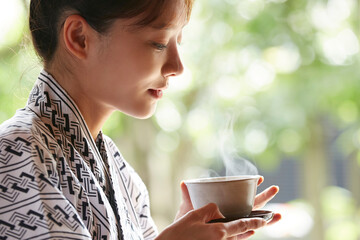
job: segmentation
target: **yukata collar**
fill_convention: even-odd
[[[37,81],[34,86],[28,100],[27,108],[34,112],[39,118],[43,125],[59,144],[60,148],[66,141],[70,146],[70,162],[74,147],[91,170],[95,178],[99,182],[103,182],[103,178],[107,178],[105,182],[116,182],[113,187],[116,190],[114,195],[117,206],[123,207],[122,211],[131,217],[134,224],[140,229],[140,224],[133,206],[132,206],[130,194],[127,189],[126,181],[122,175],[122,167],[119,166],[121,159],[115,160],[114,158],[118,153],[114,147],[109,147],[108,142],[103,136],[101,130],[97,138],[97,142],[102,141],[101,154],[94,140],[78,107],[72,98],[50,74],[43,70],[40,74]],[[106,160],[105,154],[108,149],[110,158],[111,155],[112,161],[108,161],[108,166],[105,165],[104,159]],[[120,218],[124,226],[130,221],[124,218]],[[102,196],[106,197],[104,191]],[[123,196],[127,196],[127,201]],[[129,214],[128,209],[132,209]],[[127,209],[123,206],[128,205]]]
[[[87,151],[91,151],[96,159],[101,161],[102,157],[90,132],[85,121],[85,120],[75,102],[71,97],[53,77],[53,76],[46,71],[42,70],[30,94],[27,105],[32,111],[36,113],[45,124],[53,136],[58,139],[56,136],[61,134],[65,136],[73,145],[76,148],[86,155]],[[100,130],[98,137],[102,135]]]

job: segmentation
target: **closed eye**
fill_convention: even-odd
[[[163,50],[167,48],[167,45],[155,42],[153,42],[152,45],[158,50]]]

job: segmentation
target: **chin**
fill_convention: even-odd
[[[154,113],[150,113],[152,114],[142,115],[130,115],[133,117],[139,119],[147,119],[153,116]]]
[[[129,113],[125,112],[124,113],[132,117],[139,119],[147,119],[153,116],[155,112],[156,108],[155,106],[154,108],[148,109],[142,109],[142,111],[138,111],[128,112]]]

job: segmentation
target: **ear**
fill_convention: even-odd
[[[67,50],[74,56],[79,59],[84,59],[88,56],[89,48],[89,40],[92,30],[84,18],[78,15],[70,15],[65,21],[63,28],[63,39]]]

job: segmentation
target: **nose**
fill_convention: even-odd
[[[182,63],[178,49],[177,44],[173,44],[175,45],[171,47],[169,45],[169,47],[167,55],[167,59],[166,62],[163,67],[163,76],[167,78],[170,77],[176,76],[182,74],[184,70],[184,67]]]

